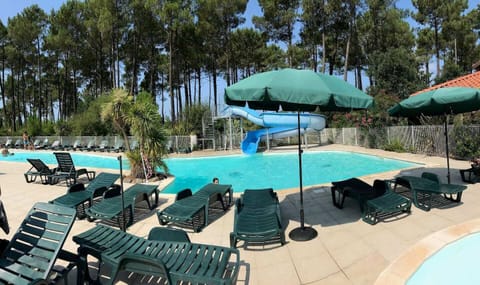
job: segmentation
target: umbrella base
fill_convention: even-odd
[[[314,239],[317,235],[318,234],[316,230],[310,227],[298,227],[294,229],[289,233],[290,240],[291,239],[295,241],[308,241]]]

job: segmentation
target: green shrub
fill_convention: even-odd
[[[402,152],[406,152],[406,150],[402,142],[398,140],[394,140],[388,143],[383,146],[383,149],[387,151]]]
[[[461,158],[469,158],[476,157],[480,155],[480,136],[472,130],[473,129],[463,125],[458,125],[460,126],[455,126],[453,130],[453,134],[450,140],[450,145],[454,145],[452,153],[455,156]]]

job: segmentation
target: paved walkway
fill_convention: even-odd
[[[298,190],[294,189],[279,192],[283,221],[286,226],[287,244],[283,246],[272,245],[265,248],[259,247],[240,248],[240,256],[243,264],[237,284],[374,284],[381,272],[421,240],[444,228],[480,217],[480,184],[468,185],[468,190],[464,192],[461,204],[443,208],[435,208],[428,212],[413,207],[410,215],[383,221],[374,226],[369,225],[361,220],[361,214],[357,202],[347,198],[343,210],[333,207],[328,184],[305,188],[304,196],[306,224],[314,227],[318,232],[318,237],[308,242],[296,242],[289,239],[288,232],[299,225]],[[33,204],[38,201],[48,201],[65,193],[67,187],[26,183],[23,174],[29,167],[26,163],[2,163],[0,167],[0,184],[2,192],[1,198],[6,208],[12,233],[6,238],[11,237]],[[438,173],[445,180],[445,158],[411,154],[388,152],[341,145],[330,145],[308,150],[346,150],[423,163],[424,167],[417,169],[403,170],[415,176],[425,170]],[[207,243],[229,246],[229,234],[233,228],[233,209],[214,221],[200,233],[188,232],[192,242]],[[136,217],[137,221],[127,231],[140,236],[146,236],[151,228],[159,225],[155,212],[144,210]],[[88,229],[96,225],[85,220],[77,220],[64,247],[69,250],[76,251],[76,244],[71,240],[72,236]],[[458,170],[469,166],[469,162],[463,161],[451,160],[452,183],[461,183]],[[384,173],[362,177],[365,181],[372,183],[374,179],[388,179],[398,175],[398,170]],[[161,194],[158,209],[163,209],[173,201],[173,195]],[[160,188],[164,188],[168,181],[161,181]],[[296,151],[293,147],[286,151]],[[194,155],[204,154],[195,151]],[[224,155],[229,152],[216,153]],[[108,275],[108,269],[104,273]]]

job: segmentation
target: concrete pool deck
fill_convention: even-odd
[[[480,230],[480,184],[469,184],[460,204],[452,204],[426,212],[413,206],[411,215],[402,215],[380,222],[373,226],[362,221],[358,203],[351,199],[346,199],[344,208],[340,210],[333,206],[329,188],[330,184],[304,188],[305,223],[317,229],[318,235],[315,239],[305,242],[296,242],[289,239],[287,234],[294,228],[299,226],[298,189],[290,189],[278,192],[283,220],[286,230],[287,244],[281,247],[276,244],[267,247],[251,246],[246,249],[239,243],[240,257],[242,264],[237,284],[390,284],[402,284],[426,257],[447,243],[468,233]],[[23,174],[30,166],[26,163],[5,163],[0,164],[0,185],[2,192],[1,199],[5,206],[9,220],[11,232],[7,237],[0,231],[0,238],[11,238],[28,211],[35,202],[51,200],[65,193],[66,189],[64,185],[44,185],[36,183],[26,184]],[[352,151],[425,164],[421,168],[404,170],[401,172],[416,175],[426,170],[439,174],[442,180],[446,182],[446,158],[414,154],[389,152],[342,145],[329,145],[320,147],[311,147],[307,150],[333,150]],[[229,234],[233,228],[234,210],[230,210],[221,215],[199,233],[187,231],[192,242],[205,243],[229,246]],[[131,233],[145,237],[151,228],[160,226],[154,211],[144,210],[137,214],[135,223],[127,230]],[[76,252],[77,245],[70,238],[96,225],[85,220],[76,220],[64,246],[65,249]],[[469,162],[450,159],[452,183],[462,184],[458,170],[470,167]],[[360,177],[367,182],[372,184],[374,179],[391,179],[401,171],[389,171],[389,172]],[[173,202],[174,195],[160,194],[160,204],[156,209],[163,209]],[[233,152],[195,152],[191,154],[173,155],[178,157],[197,155],[226,155]],[[135,283],[125,274],[121,279],[124,283]],[[276,151],[297,151],[294,147],[273,150]],[[158,182],[160,188],[165,187],[169,181]],[[297,168],[292,168],[292,175],[297,175]],[[436,232],[446,230],[446,236]],[[103,273],[108,276],[108,268]],[[94,169],[98,172],[107,170]]]

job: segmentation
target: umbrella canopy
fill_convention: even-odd
[[[281,109],[287,111],[314,111],[318,108],[321,111],[349,111],[357,109],[365,109],[370,107],[373,103],[373,98],[365,93],[344,81],[336,77],[307,70],[283,69],[256,74],[240,81],[230,86],[225,89],[225,102],[229,105],[245,106],[248,101],[249,107],[253,109],[270,110],[276,111]]]
[[[412,117],[416,117],[422,114],[428,116],[432,116],[450,114],[457,114],[474,111],[480,109],[480,89],[464,87],[446,87],[429,91],[412,96],[400,102],[388,110],[388,112],[391,116]]]
[[[332,76],[318,73],[308,70],[284,69],[255,74],[230,86],[225,89],[225,102],[230,105],[243,106],[247,104],[251,109],[294,111],[298,111],[298,142],[300,198],[300,216],[301,226],[291,231],[289,235],[292,240],[305,241],[316,237],[317,233],[313,228],[304,226],[303,192],[302,177],[302,153],[300,139],[300,112],[305,111],[348,111],[369,108],[373,103],[373,98],[346,82]]]
[[[480,89],[465,87],[444,87],[415,95],[405,99],[389,109],[388,112],[391,116],[408,117],[417,117],[421,115],[431,116],[444,115],[444,122],[446,146],[447,170],[447,175],[448,183],[450,183],[449,151],[448,140],[448,128],[447,115],[452,114],[457,114],[474,111],[480,109]]]

